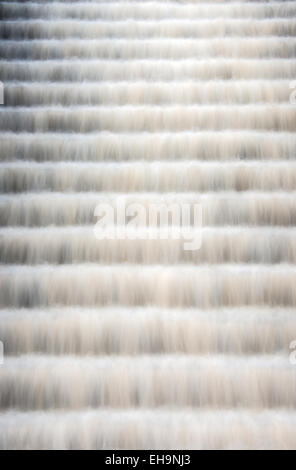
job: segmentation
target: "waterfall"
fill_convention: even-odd
[[[287,0],[105,0],[5,1],[0,4],[0,79],[4,92],[4,105],[0,107],[0,311],[0,371],[0,449],[296,449],[296,92],[296,2]],[[151,207],[161,208],[152,227],[119,223],[118,202],[130,207],[130,219],[137,207],[148,213]],[[116,236],[100,238],[95,233],[97,207],[117,213],[111,228]],[[187,208],[186,230],[178,237],[174,212],[163,218],[163,208]],[[185,241],[199,236],[202,244],[187,250]],[[203,209],[199,227],[195,223],[196,207]]]

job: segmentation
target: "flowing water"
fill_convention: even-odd
[[[68,0],[2,1],[0,7],[0,79],[4,85],[4,106],[0,106],[0,338],[4,346],[4,361],[0,368],[0,449],[296,449],[296,354],[296,312],[296,5],[296,1],[216,0]],[[199,250],[185,251],[182,239],[147,238],[147,229],[141,226],[139,239],[95,239],[95,206],[106,203],[112,208],[120,198],[146,208],[154,204],[201,205],[203,209],[202,245]],[[167,227],[160,222],[154,229],[159,236]],[[194,236],[195,226],[187,227]]]

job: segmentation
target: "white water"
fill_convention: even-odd
[[[96,0],[1,2],[0,79],[4,83],[5,106],[0,108],[0,337],[5,347],[4,365],[0,365],[0,449],[254,449],[296,449],[296,366],[289,362],[289,344],[296,339],[296,105],[290,102],[291,82],[296,79],[296,5],[295,1],[179,0]],[[99,202],[114,205],[119,198],[148,207],[152,203],[203,204],[202,248],[197,251],[183,251],[183,240],[97,240],[94,236],[94,209]],[[165,226],[153,229],[160,235]]]

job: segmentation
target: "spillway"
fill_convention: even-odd
[[[296,449],[296,19],[296,2],[287,0],[29,0],[0,2],[0,79],[5,96],[0,109],[0,341],[5,351],[0,360],[0,449],[136,449]],[[157,219],[155,226],[117,226],[116,237],[96,237],[97,206],[117,211],[118,201],[147,211],[152,207],[188,207],[189,223],[181,237],[171,235],[171,219]],[[185,249],[184,240],[198,234],[202,244],[195,249]],[[192,218],[196,205],[202,208],[202,225],[197,227]]]

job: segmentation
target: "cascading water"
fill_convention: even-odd
[[[296,1],[175,0],[65,0],[53,1],[1,1],[0,79],[4,85],[4,106],[0,106],[0,260],[0,339],[4,345],[4,362],[0,367],[0,449],[279,449],[296,448],[296,361],[292,351],[296,333],[296,98],[296,36]],[[153,204],[201,204],[203,210],[202,245],[199,250],[185,251],[181,239],[148,239],[144,237],[99,240],[94,237],[95,209],[99,203],[114,207],[119,197],[146,208]],[[159,234],[167,228],[160,223],[154,230]]]

